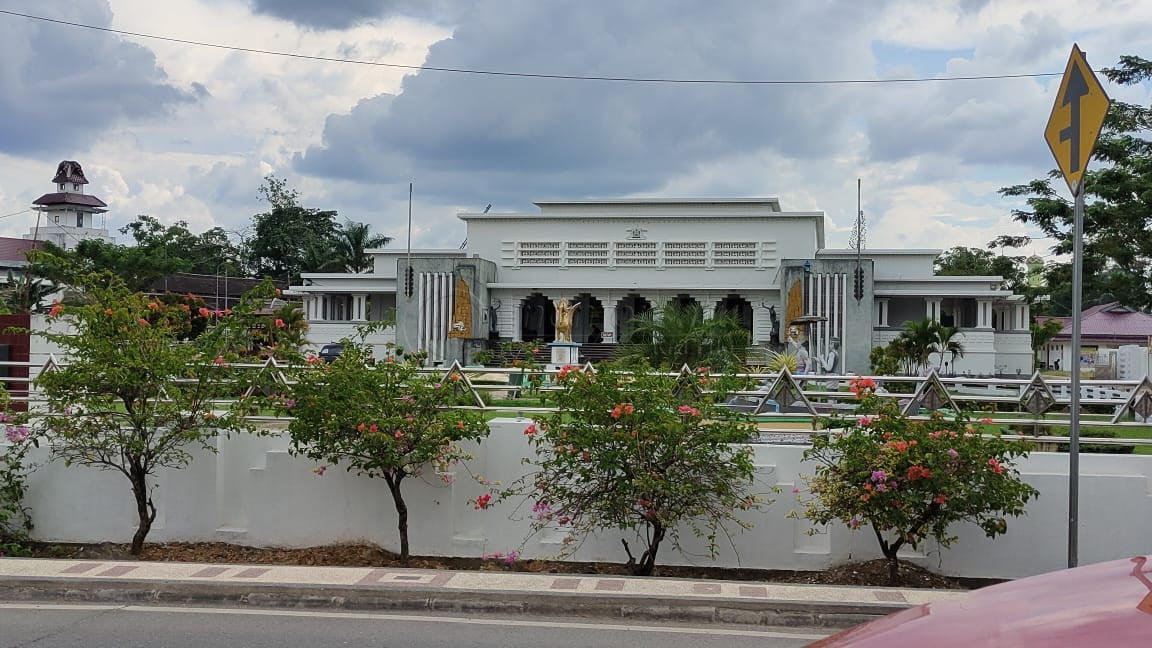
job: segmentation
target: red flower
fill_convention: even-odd
[[[938,494],[934,500],[935,503],[939,505],[943,505],[948,499],[947,495],[942,493]]]
[[[465,425],[463,421],[457,421],[455,426],[459,429],[463,430],[465,427]]]
[[[150,324],[147,319],[141,318],[137,321],[143,326],[149,326]]]
[[[535,423],[533,423],[526,427],[524,431],[524,435],[529,436],[534,436],[537,432],[537,427]]]
[[[156,302],[151,302],[149,303],[148,304],[148,308],[154,310],[160,307],[159,306]]]
[[[990,458],[987,463],[992,469],[995,474],[999,474],[1003,473],[1004,469],[997,459],[993,458]]]
[[[366,425],[363,423],[361,423],[357,425],[356,429],[361,432],[362,432],[366,429]]]
[[[919,465],[915,465],[907,468],[906,476],[908,481],[916,481],[919,479],[927,479],[931,478],[932,474],[930,470]]]
[[[223,365],[225,361],[223,357],[221,356],[217,356],[214,361],[214,364],[220,366],[218,365]]]
[[[279,318],[277,318],[274,323],[277,328],[284,328],[285,324],[283,320]]]
[[[377,424],[371,424],[369,427],[369,431],[373,433],[375,433],[379,431]]]
[[[475,501],[475,510],[483,510],[488,508],[491,500],[491,495],[486,493],[477,497]]]
[[[112,315],[114,311],[110,308],[108,308],[104,310],[104,314],[107,315]]]
[[[63,306],[57,303],[52,306],[49,312],[49,317],[55,317],[59,315],[63,309]]]
[[[582,452],[582,459],[585,463],[590,461],[590,453],[586,450]]]

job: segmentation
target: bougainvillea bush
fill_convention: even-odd
[[[28,413],[14,411],[10,406],[7,392],[0,386],[0,556],[24,555],[27,549],[26,544],[32,525],[30,511],[24,504],[23,500],[27,489],[26,476],[33,468],[27,458],[28,453],[38,442],[27,427]]]
[[[37,434],[46,439],[54,457],[67,463],[120,472],[130,481],[139,521],[130,551],[138,555],[158,513],[152,500],[153,478],[160,468],[183,468],[193,459],[189,449],[215,450],[213,440],[218,433],[249,429],[243,418],[247,404],[239,401],[227,406],[216,401],[224,391],[244,392],[243,379],[227,362],[231,349],[248,347],[252,318],[272,292],[270,283],[245,295],[232,313],[197,313],[209,321],[203,333],[190,340],[185,339],[192,313],[185,303],[165,304],[146,295],[129,291],[118,279],[96,274],[84,286],[85,304],[77,306],[52,305],[48,330],[36,332],[61,348],[65,357],[60,367],[41,373],[35,381],[47,400],[48,410],[37,421]]]
[[[978,524],[990,538],[1007,531],[1007,519],[1025,513],[1025,504],[1039,493],[1021,480],[1013,461],[1027,454],[1027,445],[994,437],[983,437],[963,412],[949,418],[935,414],[927,420],[912,420],[901,413],[897,402],[875,395],[875,383],[868,378],[851,381],[851,389],[858,397],[858,418],[837,417],[820,420],[828,435],[815,437],[804,458],[816,461],[815,474],[807,480],[811,497],[806,503],[805,517],[824,525],[837,519],[853,529],[870,526],[889,565],[889,577],[894,583],[898,576],[898,552],[905,545],[916,548],[929,537],[945,547],[957,539],[948,529],[958,521]]]
[[[344,349],[340,357],[328,365],[313,356],[311,368],[301,372],[289,395],[276,400],[281,410],[294,417],[289,426],[292,452],[323,463],[314,471],[322,476],[330,463],[361,475],[384,478],[397,511],[401,561],[409,559],[408,508],[401,489],[408,478],[421,476],[434,470],[443,480],[449,480],[453,466],[468,458],[460,443],[478,440],[488,434],[487,423],[475,412],[449,409],[459,398],[461,377],[457,372],[447,376],[420,372],[420,355],[408,356],[401,351],[372,365],[372,347],[360,339],[342,339]]]
[[[753,492],[753,452],[747,442],[755,435],[754,427],[735,413],[720,407],[730,382],[710,376],[705,370],[687,380],[641,366],[627,372],[605,365],[597,373],[566,366],[555,377],[559,390],[553,395],[558,411],[526,426],[525,433],[534,451],[533,472],[499,493],[497,499],[528,497],[532,507],[531,520],[533,534],[550,527],[567,530],[566,549],[570,552],[590,534],[613,529],[633,532],[641,550],[635,556],[628,539],[621,539],[632,570],[637,575],[651,574],[663,540],[679,548],[679,533],[684,528],[703,538],[714,555],[719,535],[734,527],[747,527],[739,512],[761,506],[765,501]],[[477,507],[488,508],[491,497],[486,494],[477,499]]]

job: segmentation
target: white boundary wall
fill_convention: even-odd
[[[201,453],[187,470],[163,472],[154,497],[160,511],[148,541],[224,541],[255,546],[305,547],[340,542],[369,541],[394,550],[398,548],[393,506],[384,482],[351,475],[334,466],[321,477],[311,472],[317,464],[289,455],[285,436],[238,436],[218,439],[219,454]],[[808,536],[809,522],[787,518],[789,511],[800,508],[792,489],[813,466],[801,463],[801,446],[757,446],[758,491],[776,485],[782,489],[773,506],[747,517],[755,526],[749,531],[734,530],[735,550],[724,546],[715,562],[708,558],[700,541],[687,533],[684,555],[662,546],[658,562],[778,569],[818,569],[846,561],[880,557],[874,536],[867,528],[853,533],[838,525],[826,533]],[[1009,520],[1008,534],[989,541],[976,527],[957,527],[960,540],[948,551],[929,547],[909,557],[935,570],[970,577],[1020,577],[1063,568],[1066,564],[1067,455],[1036,453],[1020,465],[1026,480],[1041,491],[1041,497],[1029,504],[1027,517]],[[405,482],[413,554],[468,556],[519,549],[524,557],[551,556],[559,551],[564,533],[558,530],[524,541],[528,521],[509,521],[514,508],[509,502],[478,512],[467,502],[485,489],[461,471],[451,487],[430,474]],[[1096,455],[1082,455],[1080,564],[1146,554],[1152,533],[1152,456]],[[122,475],[54,462],[31,474],[28,504],[33,509],[36,539],[61,542],[129,541],[136,522],[129,484]],[[472,472],[507,482],[526,471],[520,460],[531,451],[522,433],[527,420],[501,419],[492,422],[492,435],[473,451]],[[586,542],[574,559],[624,562],[620,533],[612,532]],[[530,515],[530,502],[515,517]]]

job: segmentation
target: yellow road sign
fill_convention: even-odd
[[[1094,72],[1087,63],[1083,52],[1074,44],[1045,132],[1045,138],[1073,195],[1078,193],[1082,177],[1099,135],[1105,117],[1110,105],[1110,101]]]

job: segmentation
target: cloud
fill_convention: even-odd
[[[124,121],[153,119],[167,114],[173,107],[193,101],[193,95],[170,85],[151,51],[111,34],[56,25],[5,15],[0,18],[0,124],[0,150],[7,153],[65,155],[80,148],[103,131]],[[107,27],[112,16],[107,1],[67,0],[45,3],[32,0],[18,0],[5,6],[13,10]]]
[[[625,194],[654,189],[668,178],[719,158],[767,149],[795,159],[821,155],[848,134],[842,94],[834,88],[652,84],[518,79],[425,72],[405,78],[402,92],[366,99],[347,114],[328,118],[322,142],[296,158],[296,169],[305,174],[367,182],[414,179],[451,202],[487,201],[520,205],[534,198]],[[870,10],[845,6],[841,20],[823,24],[817,39],[810,27],[821,20],[826,3],[770,7],[760,2],[728,2],[723,9],[688,1],[641,0],[625,3],[594,2],[574,12],[569,5],[513,0],[479,6],[451,37],[431,47],[426,65],[585,75],[747,79],[857,77],[871,75],[870,59],[836,56],[833,47],[867,51],[868,36],[852,19],[866,20]]]
[[[276,17],[309,28],[325,30],[344,29],[376,19],[398,15],[435,21],[446,20],[468,3],[460,0],[251,0],[251,7],[254,13]]]

